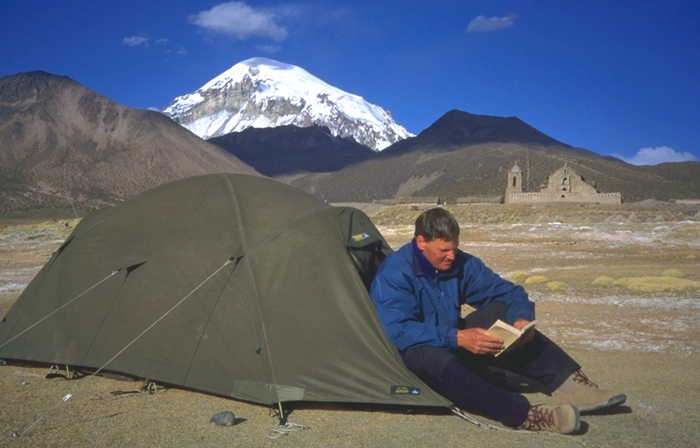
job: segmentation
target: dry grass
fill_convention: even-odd
[[[615,206],[578,205],[572,204],[567,205],[481,204],[471,204],[467,205],[448,205],[443,207],[451,212],[461,225],[478,224],[540,224],[558,222],[564,224],[583,225],[607,224],[612,225],[621,224],[689,222],[697,213],[694,208],[663,207],[653,208],[633,208],[634,204],[626,204]],[[376,225],[388,226],[403,225],[412,225],[419,214],[435,205],[423,204],[390,206],[370,216]],[[674,230],[678,237],[693,238],[700,236],[700,224],[691,223],[680,226]]]
[[[68,220],[55,220],[43,222],[25,223],[15,224],[5,223],[4,225],[0,224],[0,238],[9,237],[20,239],[52,238],[57,239],[64,239],[73,231],[75,227],[80,221],[80,219],[72,219]]]
[[[688,224],[690,225],[685,225],[676,229],[675,232],[681,235],[692,237],[700,237],[700,224]]]
[[[631,223],[627,211],[580,209],[581,217],[570,216],[567,209],[544,208],[521,214],[527,221],[485,224],[479,219],[514,219],[517,208],[500,210],[495,206],[470,206],[472,221],[462,220],[461,248],[475,255],[502,276],[524,284],[537,309],[538,328],[571,353],[595,383],[627,392],[629,399],[621,411],[607,415],[584,417],[586,431],[575,439],[590,446],[611,446],[632,447],[696,447],[700,415],[697,394],[700,378],[691,374],[700,368],[700,238],[686,228],[696,226],[668,216],[663,223],[646,221],[647,211],[637,212]],[[293,410],[290,421],[308,425],[310,429],[269,442],[264,434],[275,422],[264,407],[173,388],[164,394],[114,398],[109,392],[132,387],[106,378],[94,378],[59,411],[48,415],[27,437],[12,441],[10,434],[25,427],[77,386],[72,381],[43,379],[44,369],[0,367],[0,390],[4,391],[0,406],[0,445],[35,446],[269,446],[449,446],[461,444],[467,438],[477,446],[561,446],[561,439],[481,430],[445,414],[434,415],[415,408],[412,413],[376,412],[371,405],[349,409],[339,405],[307,404],[289,405]],[[3,285],[25,285],[62,241],[40,227],[15,229],[9,234],[0,227],[0,316],[5,313],[22,288],[2,292]],[[406,206],[381,210],[395,210],[398,216],[382,215],[380,231],[395,249],[412,238],[412,222],[423,209]],[[211,427],[207,422],[214,413],[230,409],[242,421],[229,428]],[[548,395],[527,393],[529,400],[549,402]],[[658,275],[667,270],[678,270],[685,278]],[[526,278],[545,277],[545,283],[525,283]],[[545,214],[559,223],[539,217]]]

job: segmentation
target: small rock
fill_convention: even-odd
[[[213,415],[210,419],[210,425],[226,426],[230,426],[234,425],[235,421],[235,417],[233,412],[227,411],[223,411]]]

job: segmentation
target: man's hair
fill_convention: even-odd
[[[431,241],[435,239],[441,239],[447,241],[457,241],[460,231],[458,223],[452,214],[446,210],[441,208],[433,208],[423,213],[416,219],[415,226],[414,237],[421,235],[427,241]]]

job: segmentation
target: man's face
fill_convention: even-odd
[[[456,250],[459,244],[459,240],[451,241],[447,241],[438,238],[428,241],[423,236],[419,235],[416,238],[416,243],[419,249],[435,269],[442,271],[449,270],[456,256]]]

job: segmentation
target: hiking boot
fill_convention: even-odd
[[[574,406],[566,405],[550,406],[542,404],[531,405],[531,406],[525,421],[516,428],[532,431],[548,431],[553,433],[566,434],[576,433],[580,427],[580,417],[578,409]]]
[[[588,413],[605,410],[620,405],[626,401],[626,395],[618,391],[599,389],[597,385],[589,380],[585,374],[579,370],[575,372],[556,390],[551,395],[555,405],[567,404],[572,405],[577,407],[581,413]]]

